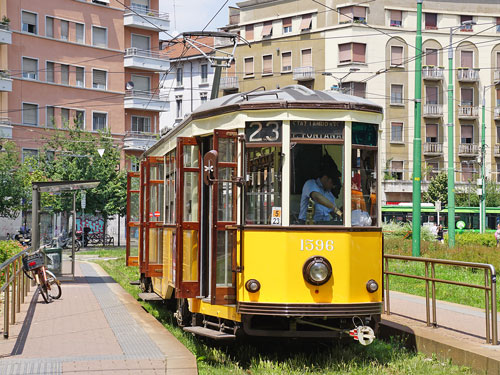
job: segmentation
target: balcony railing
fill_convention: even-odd
[[[496,157],[500,157],[500,144],[495,144],[494,149],[494,156]]]
[[[293,71],[293,79],[299,81],[303,81],[314,80],[315,78],[315,72],[313,67],[311,66],[304,66],[302,67],[294,68]]]
[[[12,137],[12,129],[11,122],[10,118],[4,117],[0,117],[0,139],[2,138],[11,139]]]
[[[133,109],[153,111],[169,111],[169,105],[168,101],[160,97],[160,96],[157,92],[153,92],[133,89],[134,90],[126,90],[124,101],[124,105],[125,109]]]
[[[458,117],[461,118],[477,118],[478,116],[478,108],[477,106],[465,105],[459,105],[458,108]]]
[[[220,85],[220,89],[223,90],[238,90],[239,86],[238,77],[234,76],[227,76],[225,77],[221,77]]]
[[[442,154],[443,152],[443,145],[442,143],[432,142],[425,142],[423,146],[423,153],[428,155],[431,154],[435,155],[438,154]]]
[[[495,70],[494,73],[494,82],[498,84],[499,82],[500,84],[500,70]]]
[[[169,69],[170,65],[169,58],[165,55],[154,51],[148,50],[142,50],[135,48],[129,48],[125,51],[124,62],[124,66],[127,68],[134,68],[155,71],[165,71]]]
[[[459,147],[458,154],[464,156],[469,155],[474,156],[479,154],[479,146],[478,144],[466,143],[461,143],[463,144],[459,144]]]
[[[428,66],[423,66],[422,71],[422,75],[423,79],[430,80],[442,80],[444,76],[444,67]]]
[[[495,107],[494,112],[494,116],[495,120],[500,120],[500,107],[496,106],[498,107]]]
[[[0,44],[11,44],[12,42],[12,33],[9,29],[9,25],[0,23]]]
[[[169,59],[165,54],[161,54],[158,52],[153,51],[149,50],[143,50],[133,47],[129,48],[127,48],[125,53],[125,57],[135,57],[133,56],[141,57],[159,59],[165,60],[169,60]]]
[[[146,150],[156,143],[159,138],[158,135],[151,133],[128,131],[125,135],[124,140],[124,144],[123,149],[129,151],[142,151]]]
[[[152,9],[146,6],[131,3],[130,9],[125,9],[124,16],[124,26],[130,26],[132,27],[150,30],[161,30],[168,31],[170,24],[169,17],[168,13],[163,13]]]
[[[457,77],[459,81],[468,82],[474,82],[479,80],[479,69],[467,68],[459,68],[457,72]]]
[[[426,117],[441,117],[443,114],[443,108],[442,104],[424,104],[423,112],[423,116]]]
[[[131,3],[130,9],[125,10],[125,14],[131,13],[136,13],[140,14],[144,16],[152,17],[167,20],[169,20],[169,14],[167,13],[160,12],[157,10],[155,10],[143,5]]]

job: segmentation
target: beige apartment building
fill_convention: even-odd
[[[39,1],[17,0],[1,0],[0,11],[4,23],[0,24],[0,68],[2,72],[0,79],[1,101],[0,137],[10,139],[18,145],[23,157],[37,155],[42,147],[41,140],[50,134],[50,129],[63,128],[66,123],[76,123],[82,128],[90,132],[106,129],[110,130],[117,146],[123,150],[123,167],[132,168],[129,155],[138,155],[157,139],[155,134],[159,134],[159,112],[168,109],[166,101],[162,101],[158,95],[159,73],[169,68],[168,60],[159,54],[159,31],[168,29],[169,24],[168,15],[158,13],[158,0],[49,0]]]
[[[385,109],[380,150],[384,174],[382,203],[411,202],[412,187],[415,78],[416,2],[407,0],[384,0],[363,3],[346,1],[248,0],[237,4],[237,8],[230,8],[229,24],[224,30],[238,33],[250,43],[250,48],[243,43],[237,48],[234,66],[224,72],[221,81],[221,92],[226,93],[251,90],[263,86],[267,89],[292,84],[301,84],[314,89],[340,89],[347,93],[364,97],[382,105]],[[422,162],[424,189],[432,176],[448,167],[447,111],[448,75],[448,47],[452,29],[454,115],[454,165],[457,188],[475,180],[480,170],[481,104],[485,90],[486,114],[486,176],[500,182],[500,9],[497,0],[463,1],[443,1],[425,0],[423,4],[422,30],[423,38],[422,101]],[[465,20],[475,23],[460,27]]]

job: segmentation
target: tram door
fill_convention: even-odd
[[[140,265],[140,271],[147,277],[162,277],[163,243],[163,211],[164,189],[164,161],[163,157],[149,157],[141,163],[141,190],[143,199],[140,203],[140,209],[141,213],[140,222],[140,245],[139,249]]]
[[[139,246],[140,212],[139,208],[140,190],[140,172],[128,172],[127,177],[127,204],[126,227],[126,266],[138,266],[139,264],[138,254]]]
[[[218,153],[217,169],[218,173],[217,181],[212,185],[212,189],[209,195],[209,204],[211,215],[209,219],[211,228],[209,237],[210,259],[210,295],[212,304],[232,304],[236,302],[236,275],[233,271],[236,267],[236,241],[237,233],[236,229],[237,189],[234,181],[237,175],[237,133],[233,131],[214,130],[214,148]]]
[[[176,180],[177,204],[177,231],[176,235],[177,247],[175,273],[175,293],[176,298],[194,298],[198,296],[200,288],[199,269],[200,207],[201,168],[200,155],[200,149],[196,139],[189,137],[179,137],[177,140],[177,167],[178,175]]]

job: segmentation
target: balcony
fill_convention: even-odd
[[[12,128],[10,119],[5,117],[0,117],[0,139],[3,138],[8,139],[12,139]]]
[[[442,143],[434,142],[425,142],[423,145],[423,154],[426,155],[431,156],[442,155],[443,153],[443,145]]]
[[[422,76],[424,80],[442,80],[444,77],[444,67],[428,66],[423,66],[422,69]]]
[[[315,78],[315,72],[313,67],[311,66],[305,66],[303,67],[294,68],[293,71],[293,79],[299,81],[305,81],[314,80]]]
[[[1,71],[0,69],[0,92],[11,92],[12,90],[12,79],[11,79],[9,74],[5,71]]]
[[[124,15],[124,26],[128,26],[147,30],[158,31],[163,30],[168,31],[170,25],[168,13],[162,13],[151,9],[145,6],[132,3],[130,9],[126,9]]]
[[[465,105],[459,105],[458,108],[458,118],[461,119],[477,119],[478,117],[479,108],[477,106]]]
[[[234,90],[238,90],[239,86],[238,77],[234,76],[227,76],[225,77],[221,77],[220,84],[220,89],[223,90],[229,91]]]
[[[500,144],[495,144],[494,149],[494,156],[496,157],[500,157]]]
[[[382,185],[383,183],[383,189],[385,193],[411,193],[413,190],[413,182],[410,180],[383,180]]]
[[[137,132],[129,131],[131,132],[126,132],[124,139],[124,144],[123,149],[126,151],[144,151],[148,149],[156,143],[159,138],[157,135],[149,133]]]
[[[423,109],[423,117],[430,118],[439,118],[443,116],[443,108],[442,104],[424,104]]]
[[[166,56],[159,53],[148,50],[140,50],[136,48],[128,48],[125,53],[124,60],[124,68],[133,68],[152,71],[166,71],[169,69],[170,65],[169,59]]]
[[[498,106],[494,108],[494,119],[496,120],[500,120],[500,106],[499,108]]]
[[[169,102],[160,98],[160,96],[156,93],[148,91],[134,90],[126,90],[124,101],[124,109],[133,109],[158,112],[161,111],[169,111]]]
[[[458,68],[457,75],[457,77],[458,81],[463,82],[475,82],[479,81],[479,69],[467,68]]]
[[[9,26],[5,24],[1,24],[0,22],[0,44],[12,44],[12,33],[9,29]]]
[[[477,156],[479,153],[479,146],[478,144],[466,143],[461,143],[463,144],[459,144],[458,155],[461,156]]]

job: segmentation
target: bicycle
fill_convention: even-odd
[[[35,280],[37,287],[45,302],[49,303],[54,299],[58,299],[61,297],[62,293],[60,282],[52,272],[46,269],[44,258],[44,255],[40,249],[32,254],[23,256],[23,271],[30,280]],[[28,272],[31,272],[32,276],[30,276]]]

